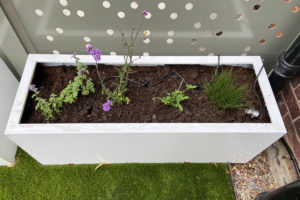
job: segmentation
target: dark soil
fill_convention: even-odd
[[[92,113],[88,116],[87,109],[93,101],[94,94],[86,96],[79,96],[76,102],[72,104],[64,104],[62,111],[53,122],[58,123],[101,122],[105,123],[110,122],[129,122],[133,123],[156,122],[252,122],[270,122],[265,106],[263,106],[263,112],[260,119],[250,119],[246,117],[244,109],[226,110],[218,110],[210,101],[203,89],[195,90],[190,90],[186,94],[191,98],[181,103],[184,109],[182,113],[176,108],[165,105],[159,101],[153,101],[152,98],[166,96],[168,92],[171,92],[179,87],[181,81],[177,76],[172,76],[157,86],[148,88],[129,82],[127,95],[130,99],[129,105],[114,105],[110,111],[106,112],[102,111],[102,104],[108,100],[104,97],[99,90]],[[153,83],[161,80],[163,76],[170,72],[176,72],[183,76],[188,83],[195,85],[199,85],[203,88],[204,83],[209,82],[216,67],[192,65],[168,65],[161,67],[132,67],[136,73],[131,74],[130,78],[140,82],[147,82]],[[39,88],[41,97],[48,99],[51,93],[59,94],[67,85],[69,80],[73,80],[76,75],[76,68],[71,66],[37,66],[34,78],[32,82]],[[255,97],[253,91],[253,85],[255,78],[254,70],[240,67],[234,67],[232,74],[237,77],[238,84],[248,84],[249,92],[246,99],[248,104],[259,110],[259,103]],[[44,118],[39,110],[34,109],[36,102],[31,99],[31,92],[27,100],[22,120],[22,123],[45,123]],[[108,77],[113,75],[118,76],[117,72],[112,66],[104,65],[99,65],[102,76]],[[90,76],[94,81],[98,80],[94,66],[89,66]],[[105,86],[109,86],[114,81],[119,81],[116,79],[105,82]],[[231,68],[228,66],[222,66],[220,70]]]

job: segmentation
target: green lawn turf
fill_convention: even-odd
[[[11,168],[5,167],[0,167],[0,199],[3,200],[73,200],[90,200],[99,199],[111,200],[159,200],[163,199],[178,200],[234,200],[230,175],[226,173],[228,164],[192,164],[188,163],[172,164],[119,164],[103,165],[99,169],[95,170],[96,165],[43,166],[38,163],[22,150],[18,150],[19,161],[16,166]]]

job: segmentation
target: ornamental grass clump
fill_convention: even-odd
[[[214,75],[211,84],[209,83],[208,82],[205,86],[205,90],[211,102],[215,104],[218,108],[223,110],[226,109],[239,109],[246,105],[244,102],[246,96],[248,92],[247,87],[247,85],[238,86],[238,84],[235,77],[233,77],[232,73],[232,69],[229,70],[225,70],[223,71],[219,74]]]
[[[180,103],[185,100],[189,99],[189,96],[185,95],[185,91],[186,92],[191,89],[195,89],[197,86],[192,85],[188,84],[187,83],[186,88],[185,90],[181,90],[182,85],[183,81],[182,81],[178,89],[175,89],[172,93],[168,93],[167,96],[163,97],[156,97],[152,98],[153,100],[154,101],[159,100],[166,105],[171,106],[172,106],[179,109],[182,113],[183,109],[183,108],[181,104]]]
[[[80,94],[83,95],[87,95],[95,92],[94,85],[91,79],[86,76],[89,74],[88,67],[78,60],[80,59],[73,53],[73,58],[75,59],[77,67],[77,74],[72,81],[70,80],[66,88],[61,91],[59,95],[52,93],[48,100],[44,98],[39,97],[40,92],[34,83],[30,85],[29,90],[33,92],[32,98],[37,102],[36,107],[35,105],[35,110],[41,110],[42,114],[47,122],[54,120],[57,114],[60,113],[63,106],[63,103],[67,103],[71,104],[75,102]]]

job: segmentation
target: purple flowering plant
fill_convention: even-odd
[[[105,86],[103,80],[105,79],[101,75],[98,69],[98,63],[101,59],[101,52],[99,49],[95,48],[91,45],[87,45],[87,52],[92,55],[96,63],[96,67],[98,76],[100,81],[102,90],[102,94],[106,95],[108,100],[107,102],[103,104],[103,111],[109,111],[112,105],[116,104],[120,105],[120,104],[124,103],[128,104],[130,101],[129,97],[126,96],[129,74],[133,72],[131,68],[132,63],[134,62],[133,57],[134,44],[138,36],[146,16],[148,13],[145,9],[142,12],[142,20],[140,24],[138,29],[132,28],[130,37],[126,40],[125,33],[120,30],[121,34],[122,41],[122,45],[124,50],[124,64],[120,67],[114,67],[118,72],[119,80],[112,83],[115,87],[111,90]]]

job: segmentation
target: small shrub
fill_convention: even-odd
[[[181,81],[180,87],[171,93],[167,93],[169,94],[165,97],[159,98],[161,97],[155,97],[154,96],[153,101],[159,100],[166,105],[169,105],[179,109],[182,113],[183,109],[183,108],[181,104],[179,103],[182,101],[189,99],[189,96],[186,96],[184,93],[189,90],[192,89],[196,88],[198,86],[195,86],[187,84],[186,86],[186,90],[183,91],[181,90],[180,89],[182,85],[182,83]]]
[[[238,86],[236,80],[232,75],[232,69],[230,70],[226,70],[222,71],[219,75],[214,75],[213,80],[211,84],[207,83],[205,86],[205,90],[211,102],[215,104],[219,109],[238,109],[246,105],[242,102],[244,102],[246,94],[248,93],[246,85]]]

